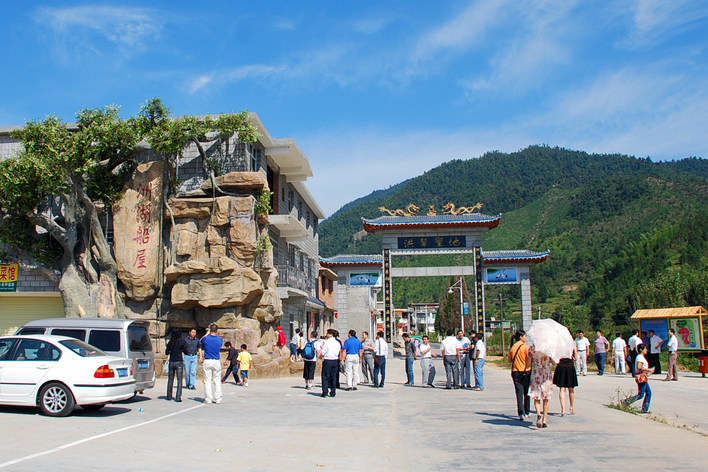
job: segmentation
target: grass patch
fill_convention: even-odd
[[[610,397],[610,401],[607,406],[610,408],[622,411],[636,415],[640,414],[640,409],[634,406],[629,401],[634,397],[634,393],[630,391],[626,391],[617,386],[614,395]]]
[[[708,437],[708,433],[698,430],[698,424],[690,425],[680,422],[677,415],[674,421],[669,420],[661,415],[653,413],[646,414],[642,414],[640,409],[628,403],[634,396],[633,392],[623,390],[618,386],[614,395],[610,397],[610,401],[606,406],[613,409],[636,415],[645,417],[646,419],[691,432]]]

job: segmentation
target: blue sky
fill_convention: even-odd
[[[350,200],[418,175],[448,160],[478,157],[488,150],[514,151],[540,143],[594,152],[619,152],[658,160],[708,155],[708,2],[671,0],[615,1],[533,0],[332,2],[155,1],[147,2],[8,2],[3,8],[0,126],[14,126],[52,113],[70,122],[79,108],[119,104],[125,117],[135,114],[146,99],[159,96],[179,115],[249,110],[257,112],[274,138],[294,138],[310,159],[315,176],[306,183],[328,216]]]

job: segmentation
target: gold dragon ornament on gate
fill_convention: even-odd
[[[456,208],[456,205],[451,202],[443,206],[443,214],[459,215],[464,214],[470,214],[477,210],[481,209],[483,205],[482,203],[477,203],[476,205],[469,207],[464,207]],[[420,208],[414,204],[407,205],[405,210],[400,209],[390,210],[383,206],[379,207],[379,209],[382,213],[386,213],[391,216],[405,216],[409,217],[418,215]],[[437,214],[434,205],[429,205],[427,216],[436,216]]]

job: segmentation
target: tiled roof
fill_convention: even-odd
[[[381,266],[383,263],[383,254],[375,254],[373,255],[339,255],[326,259],[320,258],[319,262],[321,266],[326,268],[347,266],[370,265],[374,265]]]
[[[383,216],[373,219],[368,219],[362,218],[364,229],[368,232],[374,232],[378,230],[389,229],[399,229],[402,227],[410,228],[473,227],[486,227],[490,229],[494,228],[499,225],[502,215],[491,216],[479,213],[470,213],[472,214],[456,215],[416,216],[407,217],[403,216]]]
[[[527,262],[539,263],[544,261],[549,257],[550,253],[549,251],[543,252],[538,252],[527,250],[507,250],[503,251],[482,251],[482,256],[485,264],[493,264]]]

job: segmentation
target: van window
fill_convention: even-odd
[[[128,327],[128,344],[131,352],[152,352],[152,347],[147,329],[140,325],[133,324]]]
[[[88,345],[89,344],[96,347],[104,351],[116,352],[120,351],[121,346],[120,343],[120,331],[116,330],[102,330],[92,329],[89,335]]]
[[[86,335],[86,330],[82,329],[58,328],[53,328],[51,334],[54,335],[58,335],[70,337],[81,340],[81,341],[85,341]]]
[[[18,332],[17,334],[22,335],[41,335],[45,334],[45,328],[41,327],[29,327],[27,328],[21,328]]]

